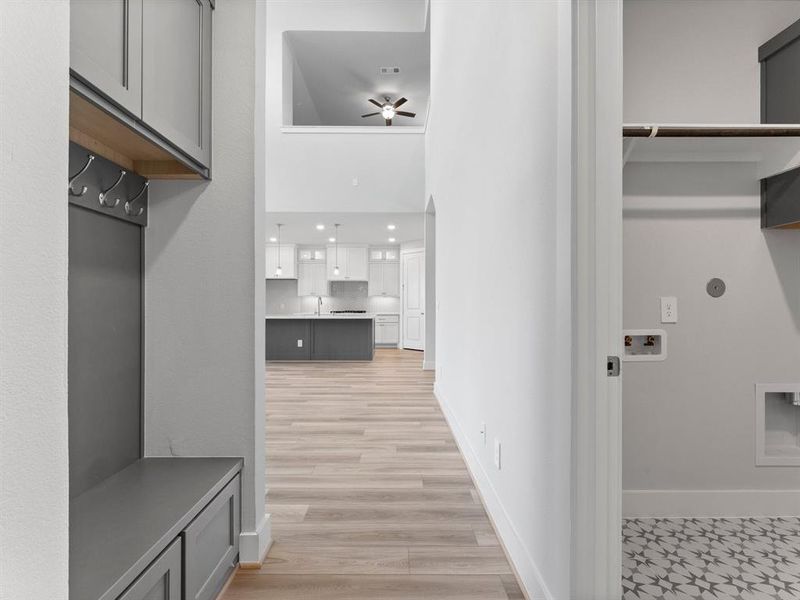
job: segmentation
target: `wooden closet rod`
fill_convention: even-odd
[[[725,125],[705,125],[701,126],[683,125],[623,125],[623,137],[634,138],[669,137],[679,138],[690,137],[694,138],[707,137],[800,137],[800,125],[745,125],[741,126]]]

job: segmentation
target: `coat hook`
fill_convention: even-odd
[[[92,163],[95,158],[95,156],[91,154],[87,155],[87,160],[83,167],[74,175],[69,179],[68,188],[69,193],[71,196],[78,197],[82,196],[86,193],[88,188],[86,186],[82,186],[81,190],[77,193],[73,188],[73,184],[76,179],[86,172]]]
[[[142,196],[149,185],[149,181],[145,181],[140,191],[136,195],[133,199],[126,201],[124,208],[126,214],[130,216],[134,216],[136,217],[141,216],[144,210],[144,207],[139,207],[138,211],[134,215],[132,209],[132,205]]]
[[[110,208],[114,208],[119,204],[120,200],[118,197],[113,204],[110,203],[106,200],[109,193],[118,186],[126,174],[126,170],[120,170],[119,177],[113,185],[107,189],[100,192],[99,197],[99,201],[102,206]]]

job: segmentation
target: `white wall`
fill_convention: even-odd
[[[286,100],[284,89],[291,89],[291,68],[284,72],[284,62],[288,59],[282,33],[289,30],[366,31],[422,31],[424,27],[424,0],[401,1],[383,0],[368,2],[352,0],[276,0],[267,3],[267,42],[266,161],[269,166],[266,184],[266,210],[270,212],[393,212],[422,211],[424,207],[424,135],[420,132],[400,132],[405,128],[396,128],[389,132],[381,130],[364,133],[283,133],[280,127],[290,122],[291,103]],[[352,186],[352,177],[359,177],[359,186]]]
[[[632,164],[625,167],[624,272],[624,327],[667,329],[669,356],[663,363],[626,363],[623,382],[623,483],[626,515],[766,514],[775,510],[772,496],[758,493],[708,494],[715,490],[800,490],[800,468],[754,467],[754,383],[762,382],[800,381],[797,365],[800,358],[800,237],[789,232],[761,231],[759,185],[752,164]],[[800,17],[800,2],[740,1],[723,2],[625,2],[625,121],[759,122],[759,93],[758,46]],[[660,325],[659,299],[661,295],[678,296],[678,325]],[[711,277],[723,277],[729,289],[721,299],[710,299],[704,288]],[[799,495],[789,499],[794,507]]]
[[[263,301],[263,204],[255,199],[254,147],[256,142],[254,108],[256,93],[255,34],[256,1],[219,2],[214,14],[213,115],[213,182],[152,182],[150,189],[150,217],[145,239],[145,445],[146,455],[215,455],[244,457],[241,560],[245,562],[257,562],[269,537],[269,525],[264,516]]]
[[[68,600],[68,515],[67,318],[68,222],[67,218],[69,2],[68,1],[0,2],[0,228],[0,508],[0,597],[4,600]]]
[[[569,598],[570,554],[570,443],[571,377],[569,360],[560,359],[570,344],[571,244],[570,216],[571,70],[571,4],[564,2],[479,1],[464,3],[433,0],[431,7],[432,98],[427,137],[428,192],[436,201],[436,299],[440,306],[436,322],[436,391],[503,540],[531,598]],[[502,471],[493,467],[493,442],[496,438],[502,442]],[[488,441],[484,447],[479,432],[481,422],[486,422]],[[522,114],[513,107],[516,100],[524,103]],[[452,99],[469,97],[469,102],[453,104]]]
[[[433,199],[429,199],[424,218],[425,277],[425,335],[423,369],[428,370],[435,370],[436,342],[436,289],[435,285],[436,277],[436,224],[435,205]]]
[[[800,17],[800,2],[780,0],[624,0],[624,116],[626,122],[727,123],[760,122],[760,109],[758,47]]]

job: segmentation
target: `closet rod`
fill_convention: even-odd
[[[774,137],[800,137],[800,125],[744,125],[740,126],[728,125],[705,125],[701,126],[685,125],[623,125],[623,137],[630,138],[672,137],[677,138],[701,138],[705,137],[714,138]]]

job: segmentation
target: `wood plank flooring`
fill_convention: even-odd
[[[267,511],[272,514],[274,544],[262,569],[237,573],[223,600],[523,600],[523,596],[472,483],[463,460],[432,393],[433,373],[421,371],[421,352],[380,349],[371,363],[268,363],[266,373],[267,405]]]

